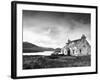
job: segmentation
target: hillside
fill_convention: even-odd
[[[27,42],[23,42],[23,51],[24,53],[33,52],[37,52],[50,51],[54,51],[54,49],[53,48],[41,47],[31,43]]]

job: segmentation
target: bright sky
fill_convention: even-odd
[[[55,48],[62,47],[64,46],[68,39],[69,38],[71,40],[79,39],[83,33],[84,34],[85,34],[87,38],[87,39],[90,43],[91,38],[90,27],[90,14],[86,14],[80,13],[82,14],[76,13],[67,13],[55,12],[51,12],[35,11],[23,11],[23,41],[25,41],[30,42],[39,46],[47,47],[51,47]]]

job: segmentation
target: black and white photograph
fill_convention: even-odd
[[[96,74],[97,72],[97,8],[96,6],[80,5],[59,4],[45,3],[25,2],[19,2],[16,1],[12,2],[12,66],[12,78],[16,79],[17,78],[30,78],[39,77],[60,76],[75,75],[86,74]]]
[[[91,27],[90,22],[91,24],[90,18],[91,20],[91,16],[90,14],[80,13],[56,12],[37,11],[35,11],[23,10],[23,48],[23,69],[33,69],[50,68],[69,67],[76,67],[91,66]]]

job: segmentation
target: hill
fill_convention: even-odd
[[[23,51],[24,53],[33,52],[37,52],[50,51],[54,51],[54,49],[52,48],[50,48],[38,46],[34,44],[27,42],[23,42]]]

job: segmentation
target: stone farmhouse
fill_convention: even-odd
[[[91,47],[87,40],[86,41],[86,36],[83,34],[80,39],[75,40],[71,41],[72,40],[68,40],[68,44],[67,42],[66,45],[61,49],[61,53],[59,54],[62,54],[70,56],[77,56],[90,55],[91,53]]]

